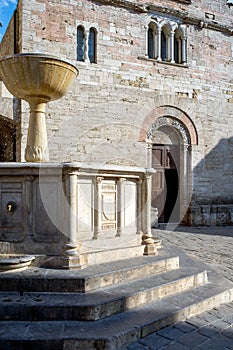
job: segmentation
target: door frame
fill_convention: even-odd
[[[191,201],[192,191],[192,175],[191,166],[192,168],[191,159],[192,150],[191,143],[191,139],[188,128],[179,120],[175,118],[166,116],[158,117],[155,122],[151,125],[147,133],[146,141],[150,150],[150,158],[149,163],[152,168],[152,152],[153,144],[159,144],[156,136],[156,132],[166,129],[167,131],[166,135],[169,136],[169,129],[172,135],[170,145],[176,145],[180,147],[180,158],[179,181],[179,190],[180,208],[179,223],[183,220],[188,209]],[[175,139],[174,134],[177,134]]]

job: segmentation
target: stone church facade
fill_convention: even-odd
[[[226,0],[168,0],[160,1],[98,0],[19,0],[17,9],[0,46],[0,56],[6,56],[15,53],[40,52],[61,57],[76,65],[80,73],[68,94],[59,101],[50,103],[47,110],[47,129],[51,162],[82,162],[86,164],[131,166],[156,169],[156,173],[152,177],[152,208],[158,208],[159,223],[182,222],[188,225],[210,225],[233,224],[233,35],[232,6],[228,5]],[[8,126],[1,129],[2,134],[8,132],[14,143],[13,156],[1,157],[6,161],[23,161],[27,135],[29,111],[27,103],[11,98],[0,81],[1,123]]]

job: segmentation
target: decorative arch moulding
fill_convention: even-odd
[[[178,130],[179,133],[182,138],[184,145],[189,146],[191,145],[191,136],[188,129],[187,129],[186,125],[179,120],[173,117],[167,116],[163,116],[165,117],[160,117],[152,124],[147,133],[146,140],[147,142],[151,142],[153,140],[154,134],[160,127],[165,126],[169,126],[174,128]]]
[[[184,141],[188,145],[198,145],[198,136],[196,128],[193,122],[189,116],[185,112],[180,109],[176,107],[166,105],[155,108],[151,111],[144,120],[141,129],[140,137],[140,141],[145,141],[150,140],[153,136],[153,130],[156,130],[159,126],[164,125],[168,125],[176,128],[180,133]]]

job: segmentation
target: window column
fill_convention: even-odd
[[[182,48],[181,52],[182,50],[181,57],[182,55],[181,62],[184,63],[187,61],[186,53],[187,45],[187,38],[185,35],[182,40]]]
[[[160,61],[161,61],[161,28],[158,28],[157,31],[157,60]]]
[[[170,61],[171,63],[175,63],[174,56],[174,31],[171,31],[170,34]]]

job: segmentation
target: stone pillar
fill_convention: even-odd
[[[170,59],[171,63],[175,63],[174,54],[174,31],[171,31],[170,36]]]
[[[146,143],[146,166],[147,168],[151,168],[152,166],[152,149],[153,143],[151,141],[147,140]]]
[[[186,49],[187,38],[185,37],[183,37],[182,41],[182,45],[181,56],[182,56],[181,58],[181,62],[184,63],[187,61],[186,57],[186,53],[187,47]]]
[[[151,177],[153,173],[153,169],[147,169],[143,180],[142,187],[142,229],[143,233],[142,240],[142,244],[145,245],[144,254],[145,255],[155,255],[157,254],[157,250],[156,245],[151,232]]]
[[[95,179],[94,188],[94,232],[93,239],[97,239],[99,234],[101,231],[101,224],[102,206],[102,193],[101,195],[102,189],[102,182],[104,178],[102,177],[98,177]]]
[[[124,216],[123,218],[125,205],[124,196],[124,185],[125,179],[123,178],[119,178],[117,181],[117,232],[116,236],[120,237],[122,235],[124,228]]]
[[[162,29],[158,28],[157,35],[157,60],[160,61],[161,61],[161,30]]]
[[[85,30],[84,39],[84,61],[90,63],[88,52],[89,48],[88,37],[89,39],[89,30]]]
[[[141,178],[137,180],[136,187],[136,213],[137,227],[137,231],[136,233],[141,235],[143,234],[142,231],[142,180]]]
[[[25,160],[28,162],[45,162],[49,161],[49,154],[47,138],[45,111],[46,104],[45,102],[41,102],[37,99],[30,99],[30,115],[28,133],[27,140],[27,144],[25,152]]]
[[[64,236],[65,241],[63,247],[63,255],[60,260],[60,267],[70,269],[76,268],[80,268],[80,259],[78,250],[77,235],[77,227],[76,223],[77,217],[77,175],[76,173],[71,173],[67,175],[66,180],[65,186],[66,198],[67,201],[65,205],[66,207],[66,223],[65,238]]]

